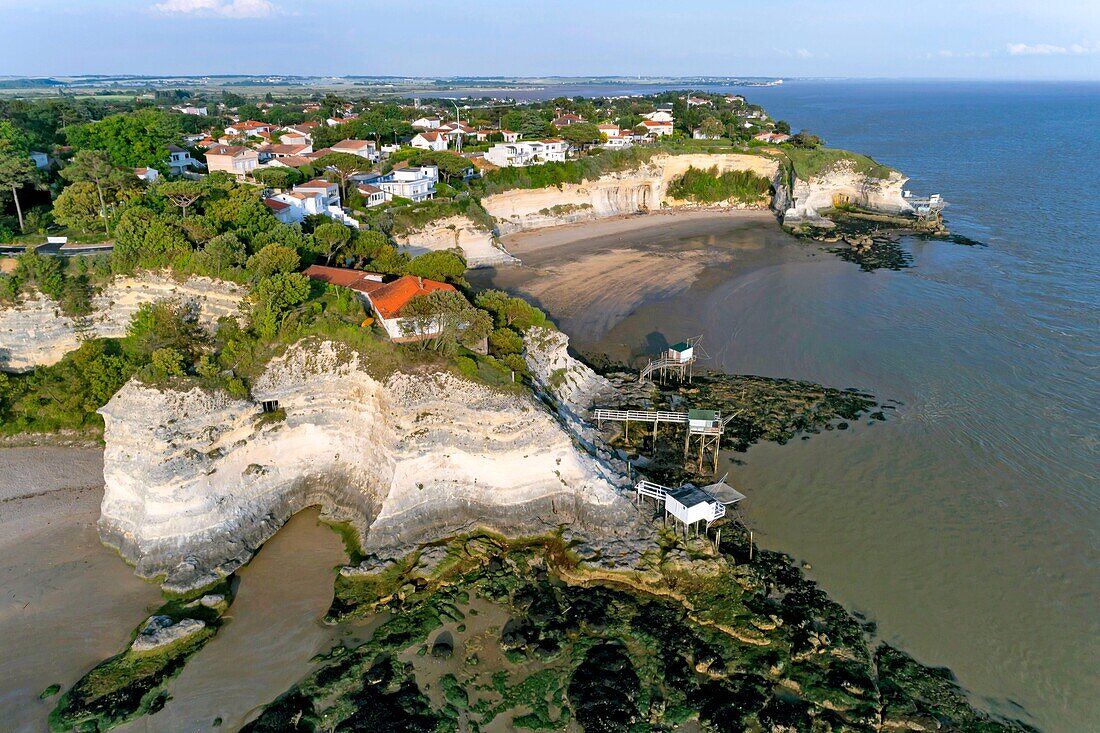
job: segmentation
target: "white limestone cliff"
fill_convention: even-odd
[[[668,185],[691,167],[702,169],[717,168],[719,173],[746,169],[773,180],[779,168],[778,160],[761,156],[740,154],[693,154],[675,155],[659,154],[637,169],[606,174],[593,181],[540,189],[514,189],[482,198],[482,206],[496,219],[500,234],[667,208],[697,207],[694,203],[672,199],[668,195]]]
[[[62,313],[58,303],[44,294],[38,293],[22,299],[14,306],[0,309],[0,370],[11,372],[26,372],[37,366],[48,366],[61,360],[65,354],[78,348],[83,338],[117,338],[125,335],[132,316],[143,304],[167,300],[190,305],[197,309],[200,323],[212,327],[221,316],[238,316],[240,304],[246,294],[246,289],[233,283],[204,277],[192,277],[180,283],[163,273],[144,273],[137,276],[116,278],[93,298],[91,315],[74,319]]]
[[[402,373],[372,377],[371,366],[328,341],[292,347],[286,356],[273,362],[253,387],[257,403],[195,389],[188,391],[153,389],[131,381],[100,412],[105,420],[105,490],[99,527],[102,541],[118,549],[143,577],[164,577],[167,589],[195,588],[235,570],[295,512],[318,504],[327,517],[350,522],[361,538],[365,552],[379,558],[398,558],[420,543],[480,527],[513,536],[545,533],[562,524],[618,550],[608,563],[631,563],[630,546],[622,538],[640,533],[639,515],[618,489],[624,480],[608,465],[579,450],[556,419],[531,397],[500,391],[445,373]],[[260,400],[278,400],[286,419],[264,417]]]
[[[863,209],[890,214],[912,214],[912,208],[902,195],[907,178],[897,171],[891,171],[886,178],[880,178],[858,171],[854,163],[850,161],[839,161],[828,170],[805,180],[795,178],[790,191],[778,186],[775,209],[781,213],[784,224],[791,225],[806,223],[821,226],[833,226],[819,212],[833,207],[840,203],[849,203]]]
[[[460,249],[469,268],[492,267],[515,263],[519,261],[495,242],[492,232],[480,227],[467,216],[453,216],[433,221],[418,230],[395,235],[395,239],[403,251],[415,256],[431,251]]]

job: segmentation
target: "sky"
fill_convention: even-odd
[[[681,0],[613,2],[565,0],[534,2],[517,0],[177,0],[0,0],[0,75],[37,76],[89,74],[252,74],[444,76],[544,76],[548,75],[739,76],[1100,80],[1100,0],[843,0]]]

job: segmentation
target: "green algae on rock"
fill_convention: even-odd
[[[707,730],[877,731],[918,727],[1012,733],[1032,730],[1020,722],[996,719],[971,707],[949,674],[926,668],[886,645],[873,649],[866,626],[831,600],[782,554],[754,551],[750,562],[748,535],[731,524],[719,549],[704,540],[685,541],[666,531],[640,571],[618,572],[588,567],[574,556],[563,533],[512,543],[487,535],[467,535],[434,546],[446,548],[446,556],[426,575],[415,558],[340,578],[331,616],[345,619],[386,614],[370,640],[354,648],[337,647],[319,661],[319,668],[266,708],[248,730],[360,730],[475,731],[497,727],[531,730],[564,730],[577,723],[587,731],[670,731],[692,719]],[[425,652],[444,631],[453,653],[444,660]],[[676,558],[708,558],[714,572],[699,576]]]
[[[52,731],[105,731],[134,719],[160,710],[167,700],[166,686],[181,671],[188,659],[204,647],[216,634],[232,598],[233,578],[228,578],[198,593],[174,598],[163,605],[135,631],[131,644],[125,651],[100,663],[81,678],[60,699],[48,718]],[[174,629],[181,631],[176,635],[164,634]]]

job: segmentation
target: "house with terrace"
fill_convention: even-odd
[[[332,152],[356,155],[365,159],[371,162],[376,162],[380,159],[375,141],[345,139],[332,145],[330,149]]]
[[[410,141],[410,145],[415,148],[434,151],[443,151],[447,149],[449,144],[449,138],[446,133],[438,131],[425,131],[416,134]]]
[[[222,171],[242,178],[252,172],[259,164],[259,155],[257,151],[244,146],[222,145],[216,145],[206,150],[205,156],[207,167],[210,172]]]

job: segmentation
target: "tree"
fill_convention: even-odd
[[[377,257],[390,244],[385,235],[376,230],[360,230],[355,235],[351,242],[345,250],[345,255],[358,265]]]
[[[157,192],[167,198],[180,208],[182,217],[187,217],[187,208],[205,194],[203,187],[198,182],[186,180],[167,181],[160,184],[157,188]]]
[[[350,230],[344,225],[334,222],[329,222],[318,225],[313,232],[313,238],[320,251],[326,258],[326,264],[331,264],[333,258],[342,247],[347,244],[351,236]]]
[[[791,129],[790,124],[785,120],[780,120],[775,123],[775,131],[779,133],[786,134],[791,134]]]
[[[81,150],[74,157],[61,171],[61,176],[75,183],[86,182],[94,184],[99,198],[100,212],[106,233],[110,236],[110,229],[107,211],[107,201],[115,196],[133,176],[129,175],[124,178],[125,172],[114,166],[103,151]]]
[[[72,184],[65,188],[54,203],[54,218],[60,223],[86,233],[100,222],[100,211],[96,188],[94,184],[86,182]]]
[[[239,267],[245,264],[247,257],[246,247],[234,233],[228,232],[213,237],[204,247],[202,251],[204,260],[208,267],[212,268],[216,277],[221,277],[223,267]]]
[[[164,112],[153,107],[132,112],[110,115],[98,121],[66,128],[64,134],[71,145],[78,151],[89,150],[103,151],[111,162],[128,169],[136,167],[158,167],[167,160],[167,145],[177,142],[184,133],[184,124],[193,126],[201,124],[199,118]]]
[[[449,250],[443,250],[425,253],[412,259],[408,264],[407,273],[413,275],[439,281],[455,281],[461,279],[466,269],[466,262],[463,257]]]
[[[308,299],[310,287],[310,279],[300,273],[280,273],[259,281],[249,297],[248,306],[252,327],[261,337],[270,338],[274,336],[287,313],[294,307]]]
[[[583,147],[599,142],[601,134],[597,125],[589,122],[583,122],[564,127],[559,132],[560,137],[576,147]]]
[[[485,337],[492,326],[491,319],[487,313],[472,307],[462,295],[456,292],[439,290],[413,298],[402,310],[402,329],[407,336],[431,335],[418,341],[422,348],[431,348],[444,355],[450,355],[455,352],[459,343],[470,343]]]
[[[316,165],[326,168],[336,174],[340,181],[342,197],[346,197],[346,188],[348,180],[354,175],[370,169],[371,163],[366,159],[359,156],[347,153],[329,153],[314,161]]]
[[[301,173],[296,169],[292,168],[273,167],[256,170],[252,174],[254,179],[258,182],[264,185],[272,188],[285,189],[289,188],[302,181],[303,177]]]
[[[253,278],[262,279],[278,273],[286,273],[296,271],[300,264],[300,257],[294,249],[285,245],[273,243],[267,245],[248,259],[248,267],[253,273]]]
[[[25,224],[19,197],[19,190],[28,185],[41,185],[38,171],[34,163],[22,151],[0,150],[0,185],[6,192],[10,190],[15,205],[21,233],[25,231]]]
[[[795,147],[811,149],[819,147],[824,144],[824,140],[806,130],[802,130],[790,138],[789,143]]]
[[[723,126],[719,119],[715,117],[707,117],[702,122],[700,126],[701,133],[708,139],[720,137],[723,132]]]

